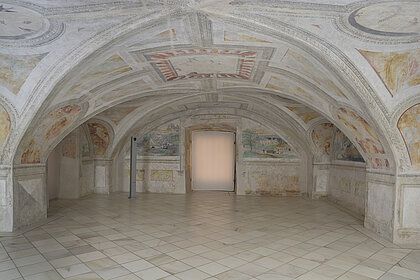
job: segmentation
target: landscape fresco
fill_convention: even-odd
[[[415,170],[420,170],[420,104],[416,104],[403,113],[398,122],[398,127],[403,137],[406,144],[411,161],[412,167]]]
[[[360,162],[364,162],[363,158],[349,139],[345,136],[343,132],[337,129],[335,133],[334,143],[333,148],[334,159],[337,160],[353,161]]]
[[[172,122],[162,126],[146,135],[138,142],[137,149],[137,157],[148,156],[179,156],[179,122]]]
[[[242,135],[243,157],[246,158],[298,158],[292,147],[287,144],[282,138],[277,135],[272,131],[263,129],[246,129],[242,131]]]

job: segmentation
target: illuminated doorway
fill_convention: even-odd
[[[192,190],[209,190],[230,191],[234,191],[235,185],[235,133],[222,131],[194,131],[192,134],[191,161],[192,173]]]

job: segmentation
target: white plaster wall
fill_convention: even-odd
[[[68,199],[75,199],[80,197],[79,178],[79,174],[80,168],[79,166],[80,162],[78,158],[70,158],[61,156],[60,165],[60,185],[58,195],[59,198]]]
[[[13,229],[13,197],[11,177],[9,174],[11,174],[11,169],[7,167],[2,167],[4,168],[0,168],[0,232],[11,232]]]
[[[48,198],[49,200],[54,199],[58,197],[59,188],[60,184],[60,167],[61,155],[60,146],[58,146],[51,152],[48,158],[47,163],[47,180]]]
[[[350,162],[346,163],[329,165],[329,178],[328,199],[360,215],[364,216],[367,191],[366,184],[366,168],[360,164]]]
[[[94,192],[94,186],[95,180],[94,182],[95,177],[94,170],[94,161],[90,159],[86,159],[88,160],[82,160],[81,164],[80,175],[80,196],[84,196],[90,194]]]

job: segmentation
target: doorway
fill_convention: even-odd
[[[191,180],[192,190],[197,191],[202,190],[235,191],[235,133],[223,131],[193,131],[191,139]]]

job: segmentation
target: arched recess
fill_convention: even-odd
[[[153,119],[146,116],[139,116],[135,119],[131,120],[132,125],[123,135],[118,143],[114,146],[114,167],[113,174],[125,174],[118,168],[122,166],[121,162],[126,155],[129,148],[129,137],[133,135],[139,138],[156,128],[171,121],[180,120],[181,124],[180,136],[181,142],[184,141],[185,133],[185,129],[191,126],[198,125],[222,125],[237,126],[238,123],[228,118],[239,119],[250,119],[272,130],[292,146],[299,155],[301,166],[300,173],[305,174],[304,179],[301,183],[301,191],[306,194],[311,191],[310,182],[311,177],[310,173],[311,155],[308,144],[302,136],[303,132],[296,132],[295,129],[288,126],[284,120],[275,115],[271,119],[256,112],[248,109],[241,109],[239,103],[227,103],[219,102],[217,107],[208,107],[212,104],[207,102],[187,104],[184,99],[183,103],[187,108],[182,111],[178,111],[168,112],[168,108],[159,108],[159,112],[153,112]],[[184,147],[180,146],[179,169],[180,179],[175,180],[185,188],[185,160]],[[197,120],[193,121],[192,118],[198,118],[201,116],[224,116],[230,120],[223,119],[225,118],[201,121]],[[113,185],[120,185],[122,181],[117,179]],[[194,108],[188,108],[189,104]],[[178,187],[178,191],[183,190]]]

